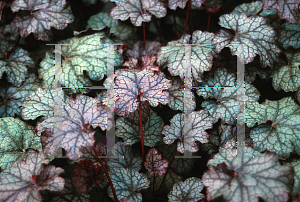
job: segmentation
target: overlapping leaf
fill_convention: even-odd
[[[130,17],[131,21],[134,26],[141,26],[143,22],[147,22],[151,21],[152,14],[153,15],[154,15],[158,18],[160,18],[165,17],[167,13],[167,9],[163,6],[163,3],[158,0],[138,0],[140,1],[134,0],[112,0],[114,3],[115,1],[117,6],[112,9],[110,15],[113,19],[119,19],[123,21],[128,19]]]
[[[22,103],[22,118],[25,120],[30,120],[28,119],[34,120],[38,117],[40,116],[44,116],[46,118],[50,117],[54,112],[55,102],[55,98],[57,97],[61,97],[62,99],[61,104],[63,105],[69,102],[69,97],[64,94],[64,91],[55,89],[49,89],[37,88],[36,90],[32,92],[29,96],[26,97]]]
[[[290,159],[284,162],[284,165],[289,165],[293,167],[294,169],[295,174],[294,177],[295,183],[294,181],[294,186],[292,194],[294,195],[299,194],[300,194],[300,159],[298,158],[292,158],[294,159]]]
[[[169,8],[173,10],[176,10],[177,8],[178,7],[182,9],[184,9],[188,0],[170,0],[168,4]],[[193,5],[193,6],[198,8],[202,6],[201,5],[206,1],[204,0],[192,0],[191,5]]]
[[[290,153],[294,150],[300,155],[300,142],[299,138],[300,132],[300,106],[295,103],[291,97],[287,97],[277,101],[266,100],[262,105],[257,102],[252,102],[246,103],[245,110],[245,121],[249,127],[253,127],[257,121],[258,126],[254,127],[250,132],[250,136],[253,140],[254,148],[259,151],[263,151],[267,150],[276,152],[281,159],[285,159],[289,157]],[[266,123],[267,121],[272,123]]]
[[[0,117],[14,117],[15,114],[19,116],[21,111],[20,107],[22,102],[26,96],[27,96],[33,91],[40,86],[40,81],[36,78],[35,74],[30,74],[28,78],[23,83],[20,87],[8,87],[6,88],[0,87]]]
[[[98,100],[87,96],[81,95],[77,95],[75,99],[71,99],[67,105],[63,106],[60,112],[49,118],[44,121],[37,126],[37,131],[40,133],[44,131],[48,131],[52,137],[53,142],[48,142],[51,146],[50,154],[55,156],[56,150],[60,147],[64,148],[67,153],[66,155],[72,160],[78,160],[83,154],[80,147],[93,146],[95,141],[94,136],[95,131],[91,127],[95,128],[99,126],[102,130],[109,129],[113,126],[110,120],[107,120],[108,115],[107,112],[107,107],[103,105],[98,106]]]
[[[50,163],[44,154],[40,153],[31,153],[26,157],[25,161],[21,159],[14,163],[11,168],[3,171],[0,175],[0,192],[2,201],[16,201],[23,202],[27,201],[38,202],[42,202],[42,198],[38,191],[47,189],[54,191],[60,191],[64,189],[65,180],[61,177],[57,176],[65,171],[61,168],[57,168],[52,165],[42,165]]]
[[[233,125],[236,124],[237,110],[237,91],[235,86],[236,84],[236,76],[232,73],[230,73],[226,68],[222,68],[215,71],[213,77],[212,75],[206,78],[202,85],[202,86],[206,88],[201,88],[196,91],[199,96],[203,96],[204,99],[213,98],[217,101],[208,99],[203,102],[201,106],[207,110],[212,115],[214,119],[213,124],[217,122],[220,117],[222,122]],[[245,95],[243,98],[245,102],[253,101],[257,101],[260,95],[259,91],[251,84],[246,83],[245,87],[246,89]]]
[[[86,29],[91,28],[94,30],[101,30],[105,28],[107,25],[110,29],[110,33],[114,34],[122,40],[124,40],[128,39],[133,32],[133,28],[120,22],[119,20],[115,20],[110,17],[108,13],[103,13],[101,12],[97,14],[90,17],[89,21],[88,19],[88,24],[86,28]]]
[[[118,199],[125,198],[129,200],[134,200],[137,202],[141,202],[142,200],[142,194],[138,192],[143,189],[147,189],[149,186],[150,182],[147,178],[146,175],[135,170],[130,168],[124,169],[126,168],[112,168],[109,170],[109,174],[116,192]],[[113,196],[111,188],[109,186],[108,191],[108,193],[111,198],[113,198]]]
[[[260,1],[256,1],[254,2],[248,3],[244,3],[236,7],[235,8],[231,13],[241,13],[245,12],[248,16],[252,15],[256,15],[262,8],[263,7],[263,3]],[[272,15],[277,13],[277,10],[264,10],[258,15],[263,16],[265,16]]]
[[[272,79],[272,84],[275,90],[278,91],[282,90],[282,89],[287,92],[292,91],[297,91],[297,90],[300,86],[300,68],[299,70],[300,62],[300,51],[289,50],[285,51],[285,52],[288,62],[288,64],[282,64],[280,63],[276,65],[270,76],[274,79]]]
[[[164,126],[162,133],[166,136],[163,139],[164,143],[168,144],[172,144],[175,140],[179,139],[180,140],[177,145],[177,149],[180,153],[184,153],[184,151],[197,152],[199,149],[196,143],[196,141],[203,143],[207,143],[209,140],[209,135],[205,130],[213,127],[213,119],[207,110],[201,110],[199,111],[194,111],[185,118],[185,115],[181,113],[175,115],[170,121],[171,125]]]
[[[204,32],[197,30],[192,34],[191,44],[198,44],[191,47],[191,64],[192,72],[193,86],[198,86],[197,82],[202,82],[202,75],[204,71],[208,71],[211,69],[213,61],[213,56],[212,51],[213,47],[211,44],[214,34],[208,32]],[[188,44],[191,36],[187,34],[182,36],[179,40],[175,41],[168,42],[167,46],[162,47],[157,54],[157,64],[162,65],[167,65],[168,69],[172,76],[180,76],[181,79],[184,80],[184,75],[186,71],[186,65],[185,54],[187,54],[185,51],[185,45],[183,44]]]
[[[126,52],[129,57],[138,58],[140,61],[142,58],[142,56],[147,55],[156,55],[161,46],[161,45],[159,42],[155,41],[146,41],[146,43],[145,43],[142,41],[138,41],[133,45],[132,49],[128,49],[127,52]]]
[[[0,79],[1,79],[4,72],[6,72],[7,76],[7,80],[15,86],[20,86],[25,79],[27,75],[27,67],[34,67],[34,63],[32,59],[29,57],[29,53],[25,50],[21,48],[18,48],[14,49],[12,44],[11,43],[6,41],[0,40]],[[10,53],[7,57],[7,54],[9,50]]]
[[[107,72],[107,48],[108,44],[113,44],[113,42],[109,39],[104,38],[104,33],[96,33],[91,35],[80,37],[74,37],[60,42],[63,44],[71,44],[69,45],[63,45],[61,49],[61,55],[63,60],[62,65],[62,71],[61,78],[62,86],[68,87],[75,86],[73,87],[84,86],[91,86],[91,81],[84,75],[83,71],[86,71],[90,79],[98,81],[102,79]],[[54,88],[55,84],[55,78],[56,68],[54,64],[55,59],[53,54],[48,51],[45,57],[41,62],[39,66],[43,67],[39,69],[39,77],[43,79],[43,88]],[[116,50],[116,46],[113,47],[114,53],[114,65],[118,66],[122,64],[123,60],[122,56]],[[73,89],[69,89],[70,93],[86,93],[91,90],[85,89],[71,88]]]
[[[280,41],[283,45],[283,47],[287,49],[287,48],[291,46],[297,49],[298,48],[300,47],[300,19],[297,24],[292,24],[286,23],[282,25],[282,29],[280,29],[279,43]]]
[[[203,198],[204,196],[204,194],[200,193],[202,191],[203,187],[202,182],[201,184],[201,179],[195,177],[191,177],[182,182],[178,182],[174,184],[173,189],[168,195],[169,201],[170,202],[180,201],[191,202],[195,202]]]
[[[24,160],[26,156],[35,151],[32,149],[36,149],[42,152],[42,147],[41,142],[39,137],[35,135],[33,127],[24,122],[17,118],[16,119],[11,117],[7,117],[5,118],[0,118],[0,166],[2,170],[9,169],[14,162],[15,162],[22,157]]]
[[[14,22],[15,26],[19,28],[20,33],[21,37],[26,37],[30,34],[33,33],[33,34],[37,40],[41,40],[48,41],[52,38],[51,27],[61,30],[67,27],[69,23],[73,22],[74,18],[71,11],[71,6],[67,5],[66,0],[15,0],[11,5],[11,9],[14,13],[20,11],[19,15],[17,15],[13,22]],[[23,12],[28,11],[30,12]]]
[[[142,167],[141,162],[142,164],[142,159],[138,152],[132,151],[132,147],[128,146],[121,142],[117,142],[114,147],[113,153],[114,157],[119,157],[117,158],[110,158],[108,162],[108,165],[112,168],[120,167],[127,168],[131,168],[138,171],[141,170]]]
[[[263,4],[264,2],[263,9],[266,10],[270,10],[274,9],[278,10],[278,14],[280,18],[281,19],[285,19],[290,23],[297,23],[298,20],[300,20],[300,15],[299,4],[300,4],[299,0],[262,0]]]
[[[162,159],[162,157],[160,153],[154,148],[151,148],[148,152],[147,157],[146,155],[146,160],[144,163],[145,167],[151,175],[157,174],[161,176],[166,172],[166,168],[168,167],[168,162],[166,159]]]
[[[294,180],[294,174],[292,166],[281,166],[275,153],[269,152],[262,154],[249,147],[244,147],[243,150],[242,157],[236,155],[236,149],[223,149],[210,160],[208,162],[209,170],[205,172],[202,178],[202,182],[207,189],[207,200],[210,201],[222,195],[225,201],[240,201],[249,202],[258,201],[260,196],[265,202],[277,202],[288,201],[288,193],[292,191]]]
[[[221,15],[219,23],[222,27],[233,30],[235,34],[228,30],[221,30],[217,33],[212,41],[212,45],[215,46],[217,52],[220,53],[223,48],[228,47],[230,48],[232,55],[236,55],[240,58],[240,54],[244,53],[244,63],[247,64],[253,61],[255,56],[259,55],[263,67],[268,66],[272,67],[274,61],[277,61],[277,58],[280,51],[276,44],[276,34],[272,27],[268,24],[266,19],[260,16],[251,16],[247,17],[246,13],[234,13],[230,14]],[[244,45],[242,49],[238,49],[240,45]]]
[[[157,142],[161,141],[163,136],[162,136],[161,132],[163,128],[164,124],[163,119],[160,117],[156,115],[156,113],[151,110],[150,111],[150,115],[147,121],[143,126],[143,135],[144,145],[147,146],[151,147],[155,146]],[[123,138],[125,144],[130,146],[137,142],[141,141],[140,130],[140,126],[137,124],[133,124],[125,118],[121,117],[116,120],[116,136]]]

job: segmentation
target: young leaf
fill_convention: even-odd
[[[201,182],[201,179],[195,177],[191,177],[182,182],[181,181],[174,184],[173,189],[168,195],[169,201],[170,202],[180,201],[189,202],[195,202],[203,198],[204,196],[204,194],[200,193],[203,188],[203,186]]]
[[[191,44],[199,44],[191,47],[191,59],[193,86],[199,85],[196,82],[202,82],[202,75],[204,71],[208,71],[211,69],[213,61],[213,55],[212,53],[213,47],[211,44],[214,34],[208,32],[204,32],[197,30],[192,34]],[[185,68],[186,64],[185,57],[185,50],[184,45],[178,47],[178,44],[188,44],[191,36],[187,34],[182,36],[179,40],[175,41],[168,42],[167,46],[162,47],[157,54],[157,64],[162,65],[167,64],[169,72],[173,76],[179,76],[184,82],[184,73],[186,72]]]
[[[247,16],[254,15],[255,15],[262,9],[263,5],[264,4],[260,1],[257,1],[249,3],[244,3],[236,7],[235,8],[231,13],[243,13],[243,12],[247,14]],[[265,16],[272,15],[277,13],[277,10],[263,10],[259,15],[261,16]]]
[[[236,156],[236,149],[223,149],[210,160],[208,162],[209,170],[204,173],[202,177],[202,182],[207,188],[207,200],[209,201],[214,199],[217,197],[222,195],[226,201],[240,201],[249,202],[258,201],[260,196],[265,202],[277,202],[288,201],[288,193],[292,191],[294,180],[294,174],[292,166],[281,166],[275,153],[271,152],[266,152],[264,155],[258,152],[249,147],[244,147],[243,155],[242,157]]]
[[[163,3],[158,0],[112,0],[114,3],[115,1],[117,6],[112,9],[110,15],[113,19],[119,19],[123,21],[127,20],[130,16],[131,23],[135,26],[141,26],[143,22],[147,22],[151,21],[151,16],[154,15],[158,18],[160,18],[165,17],[167,13],[167,9],[163,6]]]
[[[31,147],[35,149],[42,153],[42,147],[41,142],[39,137],[34,134],[34,128],[26,123],[17,118],[9,117],[1,118],[0,119],[0,165],[2,170],[9,169],[13,163],[22,157],[25,158],[29,153],[35,152]]]
[[[130,49],[127,50],[126,55],[128,55],[128,57],[139,58],[137,59],[142,60],[142,56],[147,55],[156,55],[161,46],[160,42],[154,41],[146,41],[146,43],[145,43],[142,41],[137,41],[133,46],[132,50]]]
[[[280,18],[281,19],[285,19],[290,23],[297,23],[298,20],[300,20],[300,16],[299,5],[300,4],[299,0],[262,0],[262,1],[264,4],[263,9],[266,10],[270,10],[274,9],[278,10],[278,14]]]
[[[146,155],[146,160],[144,163],[145,167],[151,175],[157,174],[160,176],[162,176],[166,171],[167,166],[168,168],[168,161],[162,158],[161,154],[154,148],[151,148],[148,152],[147,157]]]
[[[7,76],[7,80],[15,86],[19,87],[25,79],[27,75],[27,67],[34,67],[34,63],[32,59],[29,57],[29,53],[25,50],[21,48],[17,48],[14,50],[12,43],[6,41],[0,40],[0,79],[1,79],[4,72],[6,72]]]
[[[187,120],[184,120],[184,114],[180,113],[175,115],[170,121],[171,125],[164,126],[162,133],[166,136],[163,138],[164,144],[172,144],[175,140],[179,139],[180,140],[177,145],[177,151],[183,153],[187,150],[191,152],[197,152],[199,149],[195,141],[199,141],[202,143],[207,143],[209,140],[209,135],[205,130],[213,127],[213,119],[210,115],[207,110],[202,110],[198,111],[194,111],[188,115]]]
[[[300,131],[300,106],[296,104],[294,100],[290,97],[286,97],[282,99],[277,101],[271,101],[267,99],[262,105],[257,102],[246,102],[245,109],[245,121],[249,127],[253,127],[257,121],[259,125],[255,127],[250,131],[250,136],[253,140],[254,148],[255,149],[262,152],[266,150],[272,151],[277,153],[280,159],[285,159],[289,157],[290,153],[295,149],[296,153],[300,154],[300,143],[299,139]],[[264,124],[268,121],[272,123]]]
[[[104,181],[103,176],[104,170],[96,165],[95,166],[92,160],[88,160],[84,159],[78,163],[76,164],[75,169],[71,174],[72,180],[78,193],[85,193],[89,192],[95,183],[100,184]]]
[[[48,41],[52,39],[51,27],[61,30],[67,27],[69,23],[73,22],[74,18],[71,11],[71,7],[65,5],[67,4],[66,0],[42,0],[44,1],[36,0],[17,0],[12,2],[11,9],[14,13],[20,11],[20,14],[15,17],[14,22],[15,26],[19,28],[20,33],[21,37],[25,38],[31,33],[33,33],[34,37],[38,40]],[[21,11],[23,11],[30,11],[27,13]]]
[[[282,43],[284,48],[286,49],[290,47],[291,46],[295,48],[296,49],[300,47],[300,19],[297,24],[291,24],[287,23],[283,24],[281,29],[280,30],[279,42],[281,42]]]
[[[130,168],[124,169],[126,168],[111,168],[109,172],[109,174],[116,192],[118,199],[125,198],[129,200],[134,200],[137,202],[141,202],[142,200],[142,194],[138,192],[143,189],[147,189],[149,186],[150,182],[147,178],[146,175],[135,170]],[[110,188],[109,186],[108,191],[109,196],[113,198],[111,187]]]
[[[143,126],[143,131],[144,145],[147,146],[151,147],[155,146],[158,142],[162,140],[162,136],[161,132],[163,128],[164,124],[163,120],[161,117],[157,116],[155,112],[153,112],[150,108],[150,115],[147,121]],[[137,142],[141,141],[140,132],[140,126],[137,124],[133,124],[129,121],[126,119],[122,117],[121,117],[116,120],[116,136],[123,138],[125,144],[130,146]]]
[[[288,65],[282,64],[277,64],[272,72],[270,76],[274,79],[272,79],[272,84],[275,90],[278,91],[282,90],[282,89],[286,92],[293,91],[297,91],[297,90],[300,86],[300,71],[299,67],[300,63],[300,51],[292,51],[287,50],[285,53],[288,61]]]
[[[239,45],[243,45],[244,60],[245,64],[253,61],[255,56],[258,54],[263,67],[268,66],[273,67],[273,62],[278,60],[278,56],[280,51],[276,44],[276,34],[272,27],[268,24],[266,19],[262,17],[258,16],[252,16],[248,17],[245,13],[240,14],[238,13],[234,13],[232,14],[226,14],[221,16],[219,22],[220,26],[224,27],[228,29],[234,30],[234,34],[228,30],[221,30],[217,33],[212,41],[212,45],[216,47],[216,50],[219,54],[223,48],[228,47],[230,48],[232,55],[239,55],[241,50],[238,50]]]
[[[64,99],[62,101],[63,105],[68,103],[69,101],[69,97],[65,95],[64,91],[55,89],[49,89],[37,88],[37,89],[24,99],[22,103],[22,111],[21,115],[24,120],[30,120],[28,119],[35,120],[38,116],[43,116],[47,118],[53,115],[54,110],[55,102],[54,98],[61,95],[58,94],[63,94],[60,96]]]
[[[283,163],[285,164],[283,165],[289,165],[293,167],[294,169],[295,174],[294,179],[295,180],[294,184],[294,188],[292,193],[293,195],[300,194],[300,160],[299,158],[295,158],[293,159],[289,159]]]
[[[23,83],[20,87],[10,87],[6,88],[0,87],[0,96],[2,99],[0,98],[0,117],[14,117],[15,114],[19,116],[21,111],[20,107],[22,102],[26,96],[27,96],[33,91],[40,86],[40,81],[36,78],[35,74],[30,74],[28,78]]]
[[[169,0],[169,4],[168,5],[170,9],[174,10],[178,9],[176,8],[178,7],[182,9],[184,9],[188,0]],[[206,1],[204,0],[190,0],[193,2],[191,2],[193,6],[198,8],[202,6],[201,5]]]
[[[58,148],[61,147],[65,149],[67,153],[66,155],[72,160],[78,160],[83,154],[79,148],[89,146],[93,146],[95,141],[94,136],[95,131],[91,127],[95,128],[99,126],[103,130],[111,127],[112,125],[111,121],[107,119],[107,107],[102,105],[97,107],[98,101],[90,97],[82,95],[77,95],[75,99],[71,99],[67,105],[63,106],[60,114],[50,117],[41,123],[37,127],[37,131],[40,133],[47,129],[51,133],[53,138],[57,143],[53,145],[53,150],[50,150],[50,154],[54,156]],[[57,130],[56,134],[53,132]]]
[[[27,201],[38,202],[42,202],[42,198],[38,191],[47,189],[53,191],[60,191],[64,189],[65,180],[61,177],[57,176],[65,171],[61,168],[57,168],[52,165],[42,165],[50,163],[44,154],[40,153],[31,153],[26,157],[25,161],[21,159],[14,163],[11,168],[3,171],[0,175],[0,192],[2,201],[18,201],[23,202]]]
[[[203,96],[205,99],[209,98],[213,98],[217,99],[216,101],[208,99],[204,101],[201,105],[204,109],[208,110],[211,115],[213,115],[214,120],[213,123],[217,122],[220,117],[222,122],[233,125],[236,124],[237,110],[237,101],[236,88],[234,87],[236,83],[236,75],[223,68],[222,68],[215,71],[213,76],[206,77],[204,83],[203,81],[202,86],[207,88],[201,88],[196,91],[199,96]],[[251,84],[245,83],[246,90],[245,94],[244,101],[257,101],[260,95],[259,91]],[[222,86],[231,87],[233,88],[222,88]],[[209,88],[214,86],[218,87],[220,88]]]

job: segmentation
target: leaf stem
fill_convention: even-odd
[[[141,140],[142,150],[142,155],[143,163],[142,163],[143,165],[145,160],[144,157],[144,145],[143,134],[142,119],[141,103],[140,99],[139,98],[138,101],[139,99],[139,113],[140,127]]]
[[[145,23],[143,22],[142,21],[143,25],[143,38],[145,45],[146,43],[145,30]]]
[[[55,191],[49,191],[52,193],[65,200],[65,201],[72,202],[73,202],[73,201],[69,199]]]
[[[263,11],[263,5],[262,8],[258,11],[260,12],[256,13],[256,17],[257,16]]]
[[[107,177],[112,190],[115,201],[118,202],[118,200],[113,184],[110,177],[104,164],[101,158],[98,157],[100,156],[95,147],[94,145],[93,147],[92,147],[95,153],[96,154],[99,161]]]
[[[192,15],[192,11],[190,11],[190,18],[189,25],[191,25],[191,33],[195,32],[194,31],[193,20]]]
[[[188,6],[186,16],[186,20],[185,25],[184,34],[186,34],[186,32],[188,21],[189,12],[191,5],[191,0],[188,1]]]
[[[161,43],[162,43],[162,39],[160,30],[158,25],[157,18],[154,16],[156,27],[159,34],[160,42]]]
[[[210,23],[211,15],[208,15],[208,19],[207,30],[209,32]]]

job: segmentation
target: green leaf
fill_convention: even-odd
[[[0,79],[1,79],[4,72],[6,72],[7,76],[7,80],[15,86],[19,87],[25,79],[27,75],[27,67],[34,67],[34,63],[32,59],[29,56],[29,52],[21,48],[18,48],[14,49],[12,44],[11,43],[6,41],[0,40]],[[6,59],[6,54],[8,51],[12,51],[8,56]]]
[[[126,25],[118,20],[115,20],[110,17],[108,13],[103,13],[101,12],[97,14],[90,17],[89,21],[88,19],[88,24],[86,28],[86,29],[91,28],[94,30],[101,30],[105,28],[106,26],[110,28],[110,33],[113,34],[114,34],[122,40],[124,40],[128,39],[133,32],[133,30],[132,26],[130,26]]]
[[[114,150],[113,155],[117,157],[122,157],[120,158],[111,158],[109,159],[108,164],[111,168],[121,167],[126,168],[131,168],[138,171],[141,170],[142,166],[142,159],[139,152],[134,151],[133,153],[132,149],[133,148],[121,142],[117,142],[114,146]]]
[[[39,80],[36,78],[35,74],[30,74],[29,77],[23,83],[20,87],[10,87],[6,88],[0,87],[0,96],[2,99],[0,98],[0,117],[14,117],[15,114],[19,116],[21,112],[20,106],[25,97],[27,96],[33,91],[41,85]]]
[[[244,12],[248,15],[246,16],[255,15],[262,9],[263,3],[260,1],[256,1],[254,2],[248,3],[244,3],[236,7],[235,8],[231,13],[242,13]],[[264,10],[258,15],[263,16],[273,15],[277,13],[277,10]]]
[[[202,84],[202,86],[207,88],[201,88],[196,91],[199,96],[203,96],[205,99],[209,98],[213,98],[217,100],[212,100],[208,99],[203,101],[201,106],[205,109],[208,110],[211,115],[213,115],[214,120],[213,123],[217,122],[220,117],[222,122],[233,125],[236,124],[237,110],[237,101],[236,86],[235,88],[236,82],[236,78],[235,74],[231,73],[225,68],[220,69],[215,71],[213,75],[208,76]],[[245,102],[253,101],[257,101],[259,99],[260,93],[252,84],[246,83],[245,87],[246,90],[244,98],[243,98]],[[229,89],[228,87],[233,87]],[[226,88],[223,88],[224,85]]]
[[[222,29],[217,33],[212,41],[212,45],[215,46],[217,52],[220,53],[223,48],[228,47],[230,48],[232,55],[238,55],[244,53],[244,63],[247,64],[253,61],[255,56],[259,55],[263,67],[268,66],[273,67],[273,62],[278,60],[278,56],[280,51],[276,44],[276,34],[274,29],[269,25],[264,17],[257,16],[253,16],[247,17],[246,13],[234,13],[232,14],[225,14],[220,17],[219,25],[223,27],[234,31],[236,33],[232,33],[231,31]],[[241,50],[237,49],[241,45],[245,47]]]
[[[282,89],[286,92],[293,91],[297,91],[297,90],[300,86],[300,68],[299,70],[300,62],[300,51],[287,50],[285,53],[287,57],[288,61],[288,64],[277,64],[271,74],[272,80],[272,84],[275,90],[278,91],[282,90]]]
[[[36,90],[32,92],[29,96],[26,97],[22,103],[22,118],[25,120],[30,120],[28,119],[34,120],[38,117],[43,115],[45,119],[53,115],[55,103],[55,97],[60,96],[62,97],[62,105],[66,105],[69,101],[69,97],[64,94],[64,91],[55,89],[49,89],[37,88]]]
[[[255,149],[262,152],[266,150],[272,151],[276,152],[281,159],[285,159],[289,157],[290,153],[295,149],[296,153],[300,154],[300,143],[299,139],[300,131],[300,106],[295,103],[291,97],[287,97],[277,101],[266,100],[262,105],[257,102],[246,102],[245,109],[245,121],[249,127],[253,127],[257,121],[259,125],[255,127],[250,131],[250,136],[253,140],[254,148]]]
[[[241,157],[236,155],[237,149],[223,149],[211,159],[207,163],[209,170],[204,173],[202,177],[202,182],[207,189],[207,200],[210,201],[222,195],[225,201],[238,201],[249,202],[258,201],[260,196],[265,202],[277,202],[288,201],[289,195],[293,188],[294,177],[294,173],[291,166],[281,166],[275,153],[269,152],[262,154],[249,147],[244,147],[243,152]]]
[[[110,39],[106,39],[104,33],[96,33],[91,35],[80,37],[74,37],[60,42],[60,44],[71,44],[69,45],[62,45],[61,49],[62,63],[62,68],[61,81],[63,87],[84,87],[92,85],[91,81],[84,75],[83,71],[85,70],[90,79],[98,81],[104,78],[104,75],[107,74],[107,45],[104,44],[114,44]],[[46,57],[41,61],[40,66],[43,67],[39,69],[39,77],[43,79],[43,87],[46,88],[50,88],[50,89],[55,87],[55,76],[56,68],[54,64],[55,59],[53,54],[47,51]],[[123,61],[121,54],[116,51],[116,47],[114,45],[114,65],[117,66],[121,65]],[[84,89],[72,88],[65,92],[72,93],[86,93],[90,91],[89,89]]]
[[[42,153],[42,148],[41,141],[39,137],[35,135],[33,127],[24,122],[17,118],[16,119],[11,117],[7,117],[5,118],[0,118],[0,165],[2,170],[9,169],[12,165],[15,162],[22,157],[24,159],[29,153],[35,152],[31,147],[38,150]]]
[[[284,48],[286,49],[291,46],[295,48],[296,49],[300,47],[300,19],[297,24],[291,24],[287,23],[283,24],[281,29],[280,30],[279,42],[281,42],[282,43]]]
[[[292,193],[293,195],[300,194],[300,159],[298,156],[297,158],[289,159],[285,161],[284,160],[284,165],[289,165],[293,167],[294,169],[295,174],[294,178],[295,182],[294,183],[294,188]]]
[[[191,47],[191,59],[193,86],[199,85],[196,82],[202,82],[202,75],[204,71],[208,71],[211,69],[213,62],[213,56],[212,51],[213,47],[211,44],[214,34],[207,32],[203,32],[198,30],[193,32],[192,38],[191,40],[191,44],[200,44]],[[167,64],[169,72],[173,76],[179,76],[184,82],[184,73],[186,72],[185,68],[186,64],[185,57],[185,50],[184,45],[180,46],[178,44],[188,44],[191,36],[187,34],[182,36],[179,40],[175,41],[168,42],[167,46],[161,47],[157,54],[157,64],[162,65]]]
[[[187,202],[195,202],[203,198],[204,196],[204,194],[200,193],[202,191],[203,187],[202,182],[201,184],[201,179],[195,177],[191,177],[182,182],[178,182],[174,184],[173,189],[168,195],[169,200],[167,201],[172,202],[182,201]]]
[[[142,194],[138,192],[143,189],[147,189],[149,186],[150,182],[147,178],[145,174],[139,172],[131,168],[112,168],[109,170],[109,174],[116,192],[118,199],[125,198],[130,200],[134,200],[137,202],[141,202],[142,200]],[[113,198],[111,187],[108,188],[108,193],[111,198]]]
[[[147,146],[151,147],[156,146],[157,142],[162,141],[162,136],[161,132],[163,128],[164,124],[163,120],[161,117],[157,116],[155,112],[150,109],[150,115],[147,121],[143,126],[143,133],[144,145]],[[140,125],[131,123],[129,120],[122,117],[119,117],[116,121],[116,136],[123,138],[125,144],[130,146],[137,142],[141,141],[140,132]]]

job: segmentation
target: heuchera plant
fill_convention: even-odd
[[[1,0],[0,6],[0,201],[17,202],[65,201],[136,202],[198,202],[202,201],[267,202],[300,202],[300,0],[264,0],[260,1],[206,0]],[[244,93],[242,98],[237,96],[237,86],[240,74],[237,61],[242,56],[245,67],[243,86]],[[240,119],[244,119],[245,139],[240,143],[238,126]],[[115,144],[111,149],[108,145],[107,131],[113,131]],[[244,101],[244,117],[237,116],[241,110],[237,105]],[[187,77],[187,68],[191,69],[191,77]],[[109,75],[111,66],[115,70]],[[191,86],[186,78],[191,78]]]

